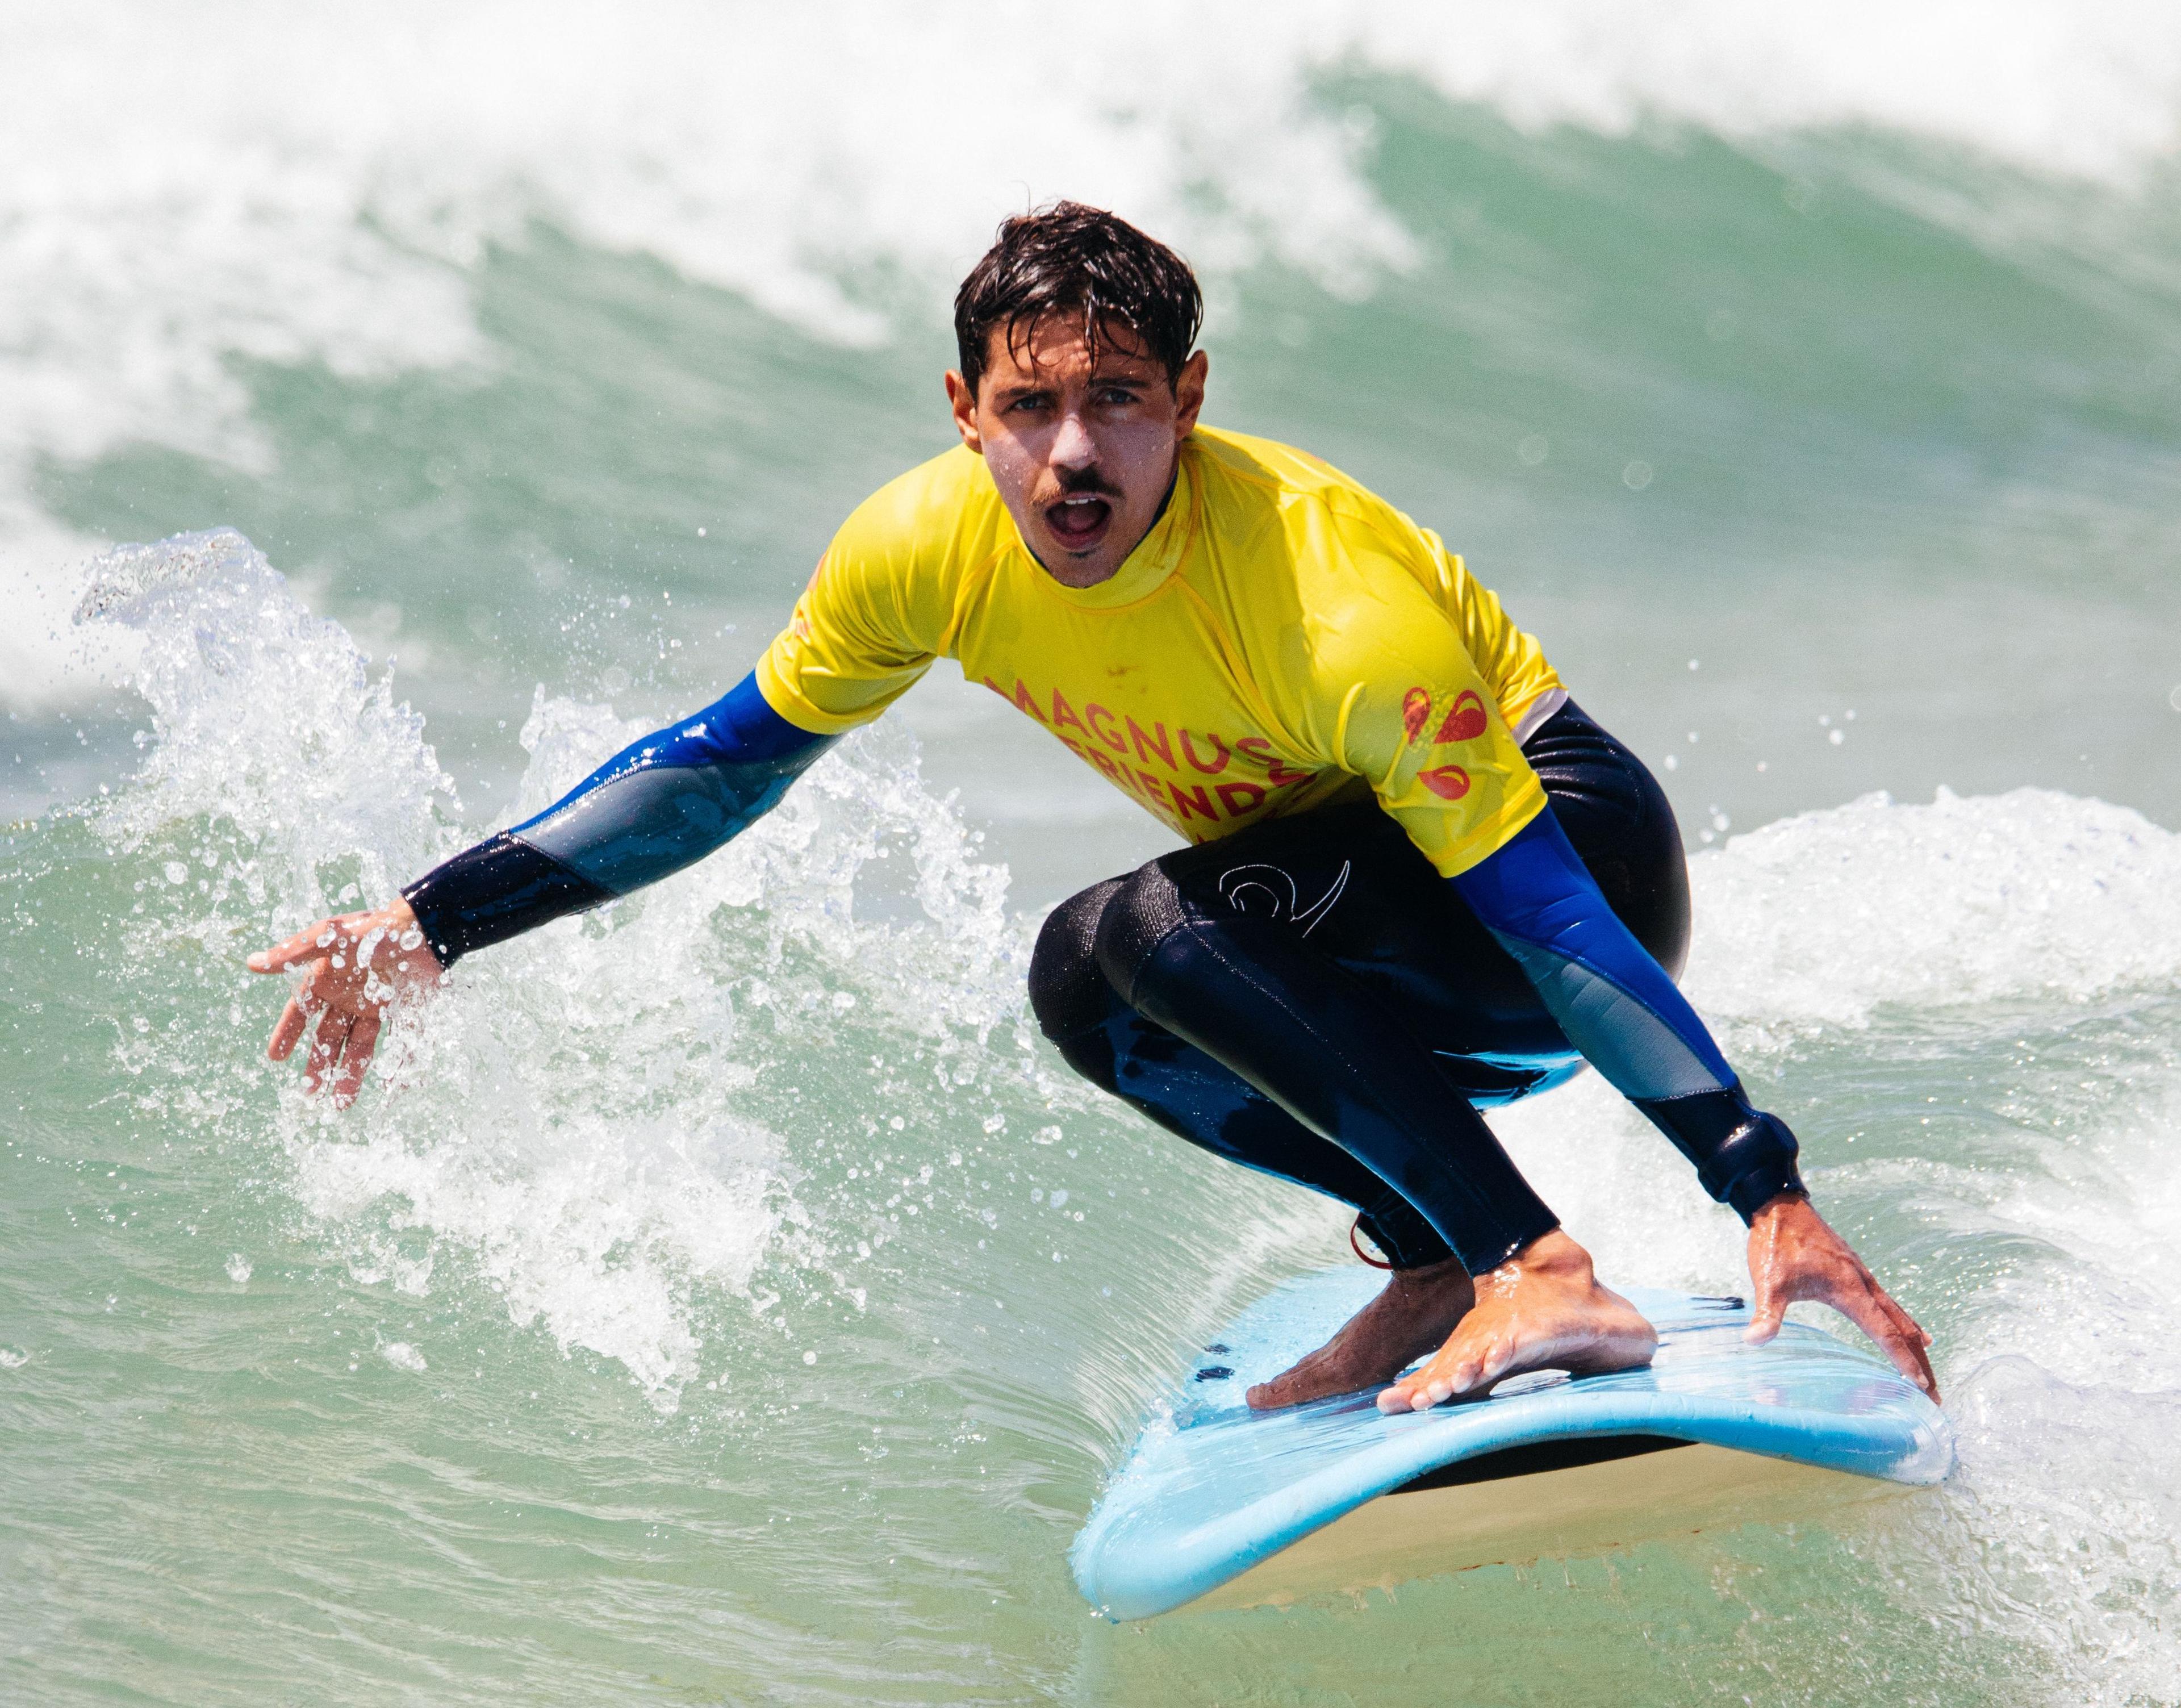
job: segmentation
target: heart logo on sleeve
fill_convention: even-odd
[[[1473,740],[1484,734],[1488,727],[1486,710],[1479,696],[1473,691],[1464,690],[1456,699],[1434,738],[1435,743],[1441,743]]]
[[[1429,716],[1432,701],[1431,694],[1425,688],[1418,685],[1409,689],[1403,700],[1402,720],[1408,737],[1412,742],[1419,736]]]
[[[1417,780],[1430,792],[1449,801],[1459,800],[1469,792],[1471,782],[1468,775],[1460,766],[1449,765],[1420,771]]]

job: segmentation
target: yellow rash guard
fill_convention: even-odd
[[[1458,875],[1505,845],[1544,804],[1544,793],[1518,742],[1566,698],[1541,649],[1435,535],[1317,458],[1270,441],[1201,428],[1182,444],[1175,487],[1164,514],[1110,581],[1080,590],[1056,583],[1030,555],[980,457],[958,446],[893,481],[859,507],[832,540],[792,617],[756,667],[759,692],[779,716],[804,730],[830,735],[875,718],[941,656],[951,657],[1190,842],[1208,842],[1266,817],[1305,810],[1368,788],[1444,876]]]

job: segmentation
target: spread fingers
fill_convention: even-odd
[[[342,1054],[340,1070],[333,1087],[335,1107],[345,1108],[355,1100],[373,1057],[382,1023],[377,1014],[367,1014],[359,1018],[349,1031]]]
[[[313,1092],[318,1089],[327,1071],[340,1059],[353,1022],[351,1015],[330,1011],[320,1020],[306,1063],[306,1087]]]
[[[328,946],[318,941],[334,930],[334,921],[323,919],[268,949],[256,952],[246,958],[246,965],[252,972],[272,973],[290,970],[326,953]]]
[[[300,999],[291,997],[284,1007],[268,1040],[267,1056],[274,1062],[286,1060],[308,1025],[308,1017]]]
[[[1923,1331],[1871,1280],[1841,1289],[1833,1303],[1885,1351],[1899,1370],[1930,1396],[1937,1395],[1935,1379],[1924,1352]],[[1908,1321],[1906,1329],[1897,1318]]]

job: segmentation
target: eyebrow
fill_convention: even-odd
[[[1156,373],[1142,371],[1135,366],[1124,369],[1107,368],[1102,362],[1090,376],[1087,384],[1093,386],[1118,384],[1145,388],[1156,383]],[[1002,381],[995,381],[995,401],[1016,401],[1024,396],[1057,390],[1060,383],[1057,379]]]

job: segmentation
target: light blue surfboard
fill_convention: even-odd
[[[1244,1392],[1322,1343],[1383,1284],[1372,1272],[1345,1268],[1292,1280],[1245,1312],[1206,1347],[1115,1477],[1070,1551],[1075,1581],[1091,1605],[1114,1619],[1145,1618],[1209,1596],[1212,1605],[1245,1605],[1333,1588],[1358,1588],[1480,1564],[1595,1551],[1651,1536],[1805,1513],[1816,1505],[1941,1479],[1953,1465],[1953,1435],[1941,1412],[1872,1352],[1792,1323],[1763,1348],[1742,1342],[1749,1313],[1742,1301],[1621,1288],[1661,1334],[1649,1368],[1575,1379],[1544,1371],[1505,1384],[1488,1400],[1397,1416],[1381,1414],[1367,1393],[1263,1414],[1248,1411]]]

